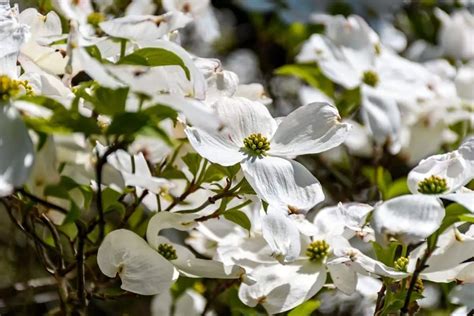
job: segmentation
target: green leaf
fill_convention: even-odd
[[[202,182],[207,183],[216,182],[222,179],[228,175],[227,169],[224,167],[217,164],[211,164],[207,169],[203,178]]]
[[[357,86],[357,88],[350,90],[345,90],[339,95],[336,104],[337,109],[338,107],[339,112],[342,117],[348,117],[357,110],[361,102],[360,90]]]
[[[453,203],[448,206],[447,206],[445,210],[445,214],[446,214],[438,231],[438,232],[442,232],[450,226],[457,222],[461,221],[461,216],[464,216],[471,213],[466,208],[461,205],[456,203]]]
[[[107,129],[107,135],[127,135],[129,136],[137,133],[138,132],[149,123],[149,116],[142,112],[125,112],[115,115],[112,122]]]
[[[187,166],[190,172],[195,176],[197,173],[200,167],[202,161],[202,157],[199,154],[195,153],[189,153],[187,154],[181,158],[183,161]]]
[[[109,187],[108,187],[103,190],[102,191],[102,203],[104,211],[104,213],[116,211],[120,214],[124,214],[125,212],[125,207],[119,200],[121,193],[118,192],[114,190]]]
[[[138,65],[154,67],[157,66],[166,66],[173,65],[180,66],[184,71],[188,80],[190,80],[190,72],[188,68],[180,57],[174,53],[168,50],[161,48],[143,48],[135,51],[119,60],[118,64]]]
[[[176,121],[178,114],[178,112],[172,108],[168,106],[160,104],[156,104],[142,111],[146,113],[153,117],[155,120],[160,121],[168,118],[174,120],[172,121]]]
[[[249,231],[250,231],[251,225],[251,223],[249,219],[245,213],[241,211],[237,210],[230,210],[225,212],[224,211],[223,217],[230,221],[231,221]]]
[[[103,87],[98,87],[94,92],[95,100],[94,98],[93,103],[94,107],[98,113],[112,116],[121,112],[124,112],[126,104],[129,88],[110,89]]]
[[[332,97],[334,93],[334,88],[333,83],[322,74],[318,67],[314,64],[292,64],[290,65],[285,65],[275,70],[275,75],[285,75],[294,76],[302,80],[311,86],[320,90],[330,97]]]
[[[467,215],[460,215],[459,218],[460,221],[471,223],[474,223],[474,216],[469,214],[465,214]]]
[[[159,175],[161,177],[168,179],[187,179],[186,175],[180,170],[168,165]]]
[[[392,242],[386,247],[384,247],[380,245],[375,242],[371,242],[377,259],[388,266],[393,266],[394,262],[395,256],[396,251],[399,245],[400,244],[396,242]]]
[[[243,182],[238,191],[237,192],[238,195],[256,195],[256,193],[246,179],[245,178],[242,180]]]
[[[96,45],[86,46],[85,48],[89,55],[95,59],[102,62],[102,58],[100,50]]]
[[[44,96],[24,96],[20,98],[20,100],[36,104],[51,110],[53,111],[58,110],[64,110],[65,108],[62,104],[55,100]]]
[[[316,310],[320,307],[321,303],[320,301],[316,300],[310,300],[303,303],[292,310],[288,313],[288,316],[309,316]]]
[[[407,183],[407,179],[408,178],[405,177],[398,179],[391,183],[388,188],[386,198],[389,199],[393,198],[397,196],[405,195],[410,193]]]
[[[81,210],[74,201],[70,200],[71,202],[71,207],[66,215],[62,225],[72,223],[77,220],[80,216],[81,212]]]

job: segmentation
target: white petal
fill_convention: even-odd
[[[325,151],[340,145],[345,139],[350,129],[350,125],[346,123],[341,123],[339,114],[336,108],[328,103],[315,102],[301,107],[291,113],[281,121],[272,139],[269,153],[273,155],[284,156],[295,156],[307,154],[313,154]]]
[[[455,228],[453,227],[448,229],[439,236],[437,244],[437,247],[427,261],[427,267],[424,271],[425,273],[450,269],[471,258],[474,251],[474,238],[460,232]],[[413,271],[416,260],[424,253],[426,247],[426,242],[410,253],[408,271]]]
[[[185,132],[189,141],[195,150],[202,156],[212,162],[225,166],[230,166],[240,162],[245,158],[245,154],[241,152],[239,147],[233,142],[226,138],[221,134],[209,132],[199,128],[186,127]]]
[[[460,282],[470,283],[474,283],[474,262],[466,262],[450,269],[428,273],[421,273],[421,278],[427,280],[438,283],[447,283],[455,281]]]
[[[171,316],[171,311],[173,300],[173,299],[170,292],[166,291],[154,297],[151,302],[150,311],[152,316]]]
[[[101,85],[108,88],[115,89],[121,88],[125,86],[125,84],[107,70],[107,68],[98,61],[90,56],[84,49],[75,49],[73,53],[75,58],[76,56],[79,61],[83,71],[84,71]]]
[[[395,100],[385,95],[378,90],[363,84],[361,91],[362,99],[361,115],[363,122],[370,130],[374,139],[379,145],[383,145],[387,140],[392,146],[393,150],[391,150],[393,154],[397,153],[400,149],[399,139],[401,119],[399,110]]]
[[[197,226],[197,222],[194,221],[194,219],[200,216],[197,214],[184,214],[165,212],[159,212],[153,216],[150,220],[148,224],[146,235],[148,243],[155,249],[157,249],[157,247],[160,243],[160,238],[159,234],[162,229],[166,229],[171,228],[183,231],[191,230],[193,228]]]
[[[267,211],[267,214],[262,217],[262,234],[264,239],[266,240],[273,252],[273,256],[278,260],[282,262],[290,262],[294,260],[299,256],[301,248],[300,237],[299,231],[295,224],[287,215],[287,210],[276,209],[270,205]]]
[[[349,247],[343,250],[336,250],[335,252],[336,258],[328,262],[328,264],[337,264],[335,263],[345,264],[353,268],[357,272],[364,274],[374,274],[380,276],[389,277],[395,279],[400,279],[404,278],[409,274],[402,272],[396,271],[395,269],[391,268],[380,262],[367,256],[361,252],[357,249]]]
[[[238,279],[245,275],[245,270],[237,265],[225,265],[221,262],[213,260],[208,260],[196,258],[194,254],[187,248],[181,245],[175,243],[171,243],[168,239],[162,236],[158,236],[154,240],[154,244],[158,245],[163,244],[169,244],[173,246],[176,252],[177,259],[171,261],[172,264],[178,269],[180,273],[188,277],[197,278],[235,279]]]
[[[171,51],[177,55],[181,58],[184,64],[189,70],[193,87],[192,96],[200,100],[204,100],[206,92],[206,82],[203,75],[196,66],[188,52],[180,46],[169,41],[161,40],[153,40],[155,41],[141,42],[142,47],[156,47]]]
[[[261,158],[250,158],[244,161],[242,165],[242,169],[248,181],[260,198],[276,206],[289,209],[294,212],[302,211],[305,212],[323,200],[324,196],[320,183],[305,167],[298,162],[281,158],[268,156]]]
[[[28,179],[34,160],[34,151],[33,144],[30,138],[26,127],[15,108],[11,105],[7,104],[1,104],[0,107],[0,197],[10,195],[16,187],[21,187]]]
[[[332,280],[337,289],[348,295],[352,294],[355,290],[357,285],[357,275],[355,271],[354,271],[348,266],[344,264],[327,264],[328,269]]]
[[[446,199],[457,203],[461,205],[470,211],[474,213],[474,192],[460,192],[456,193],[448,194],[440,196],[442,199]]]
[[[324,285],[326,278],[326,272],[323,265],[305,260],[286,265],[260,265],[253,271],[252,276],[256,279],[256,283],[252,285],[241,284],[239,291],[239,297],[244,304],[253,307],[260,303],[266,310],[270,314],[275,314],[289,310],[309,299],[317,293]]]
[[[169,32],[178,28],[185,26],[192,19],[179,12],[174,12],[158,16],[146,15],[131,15],[114,19],[100,23],[100,28],[106,33],[111,36],[119,38],[124,38],[137,41],[144,40],[153,40],[162,37]]]
[[[450,293],[449,294],[449,299],[451,303],[459,305],[467,305],[470,309],[474,309],[474,284],[461,284],[463,285],[458,285],[452,289]]]
[[[377,36],[373,30],[368,26],[364,19],[356,15],[352,15],[346,18],[340,15],[330,20],[327,25],[326,34],[336,45],[342,49],[344,55],[350,63],[353,66],[361,72],[370,68],[374,62],[376,55],[374,45],[378,40]]]
[[[434,197],[422,195],[405,195],[389,200],[374,209],[372,221],[372,225],[376,233],[376,237],[378,241],[383,243],[387,242],[390,237],[394,237],[406,244],[412,244],[420,242],[433,233],[440,226],[441,222],[445,215],[445,211],[440,201]]]
[[[330,79],[348,89],[352,89],[358,86],[361,82],[361,78],[362,74],[355,68],[346,57],[341,49],[338,47],[330,40],[327,37],[317,34],[311,36],[310,40],[304,44],[301,52],[297,57],[298,62],[306,62],[317,61],[323,73]]]
[[[202,295],[191,289],[188,289],[176,300],[174,316],[200,316],[204,311],[206,303],[206,299]],[[156,316],[161,316],[160,314]]]
[[[207,130],[215,130],[219,127],[221,123],[218,117],[212,108],[208,107],[206,104],[194,99],[188,98],[183,97],[178,95],[162,95],[153,97],[153,102],[161,104],[166,105],[178,111],[183,113],[188,121],[192,124],[198,127],[204,128]]]
[[[148,245],[144,240],[134,233],[128,230],[120,229],[112,232],[107,235],[99,248],[97,256],[97,262],[101,271],[107,276],[112,278],[119,274],[122,281],[122,289],[135,293],[143,295],[154,295],[168,290],[172,283],[175,268],[171,264]]]
[[[358,203],[344,203],[346,204],[339,203],[338,206],[332,207],[326,207],[320,210],[316,215],[313,221],[317,232],[322,235],[341,235],[348,239],[354,236],[354,232],[358,232],[362,230],[368,213],[374,208],[368,204]]]
[[[260,133],[270,140],[274,133],[277,127],[276,121],[273,118],[266,107],[261,103],[243,98],[231,98],[225,97],[218,100],[215,105],[217,113],[223,124],[225,137],[229,139],[236,144],[239,148],[243,146],[243,140],[252,133]]]
[[[271,104],[272,103],[272,99],[267,95],[264,88],[261,84],[257,83],[253,83],[249,84],[241,84],[237,86],[237,90],[235,92],[234,96],[239,97],[243,97],[249,99],[253,101],[258,101],[264,104],[265,105]]]

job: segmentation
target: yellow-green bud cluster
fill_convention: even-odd
[[[163,243],[159,245],[157,250],[160,255],[161,255],[168,260],[173,260],[177,259],[177,256],[175,248],[171,245],[166,243]]]
[[[101,22],[105,21],[106,18],[105,17],[102,13],[98,12],[94,12],[90,14],[89,15],[87,18],[87,22],[91,25],[97,28]]]
[[[401,257],[394,261],[394,265],[395,269],[399,270],[400,271],[406,272],[407,270],[407,268],[409,261],[410,260],[406,257]]]
[[[307,247],[306,254],[312,262],[313,261],[320,261],[324,259],[324,258],[328,256],[330,246],[329,245],[325,240],[317,240],[315,241],[314,241]]]
[[[259,133],[258,134],[254,133],[252,134],[251,134],[243,140],[244,145],[244,149],[249,153],[258,156],[263,155],[265,156],[267,151],[270,150],[270,144],[267,138]]]
[[[439,194],[444,192],[448,190],[447,181],[443,178],[438,176],[432,175],[430,177],[426,178],[420,182],[418,184],[418,192],[425,194]]]
[[[22,81],[14,80],[12,79],[8,76],[4,75],[0,75],[0,101],[6,101],[18,95],[21,91],[21,87],[24,85]]]
[[[362,81],[366,84],[370,86],[374,87],[378,84],[379,80],[378,74],[374,72],[369,70],[364,72],[362,77]]]
[[[418,278],[415,283],[414,287],[414,291],[421,294],[424,290],[424,286],[423,281],[419,278]]]

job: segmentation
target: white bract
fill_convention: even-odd
[[[472,44],[474,40],[474,16],[469,11],[465,10],[457,11],[450,15],[438,8],[434,11],[436,15],[441,22],[441,28],[438,37],[440,44],[445,54],[448,56],[461,59],[470,59],[474,58],[474,48]]]
[[[438,237],[437,247],[427,261],[427,266],[420,278],[439,283],[445,283],[454,281],[470,283],[474,283],[474,263],[469,261],[474,250],[474,226],[471,225],[469,230],[464,234],[459,231],[456,227],[450,227]],[[426,243],[424,243],[410,253],[407,269],[411,273],[415,268],[415,264],[418,258],[422,256],[426,249]]]
[[[15,188],[20,187],[27,181],[34,161],[34,148],[26,127],[12,101],[11,98],[19,94],[22,88],[17,80],[17,72],[16,61],[20,50],[20,46],[24,41],[28,34],[28,27],[18,22],[18,16],[17,7],[11,9],[1,4],[0,9],[0,197],[9,195],[13,192]]]
[[[474,176],[474,138],[466,140],[457,150],[444,154],[435,155],[421,161],[408,175],[408,184],[409,188],[412,193],[446,194],[456,192],[466,185]],[[429,192],[424,192],[429,190],[425,189],[422,182],[430,179],[431,176],[440,180],[439,188],[435,188]]]
[[[321,152],[337,146],[343,142],[350,128],[348,124],[340,123],[337,111],[332,105],[321,103],[313,103],[300,108],[281,120],[279,125],[263,104],[242,98],[220,98],[215,105],[216,111],[224,126],[224,131],[211,133],[197,127],[188,127],[185,131],[190,142],[197,152],[210,161],[225,166],[229,166],[240,163],[247,180],[261,198],[270,203],[293,212],[306,211],[324,199],[321,186],[316,178],[304,167],[299,163],[291,159],[295,156]]]
[[[218,261],[199,259],[194,256],[191,251],[181,245],[171,242],[166,238],[159,235],[161,229],[172,228],[186,231],[196,225],[194,221],[197,217],[192,215],[188,216],[169,213],[158,213],[150,221],[147,231],[147,237],[148,243],[139,236],[131,231],[123,229],[116,230],[108,234],[98,250],[97,261],[102,272],[106,275],[113,278],[118,274],[122,282],[122,288],[131,292],[144,295],[154,295],[167,291],[180,274],[191,277],[228,278],[242,278],[245,274],[245,270],[237,266],[227,266]]]
[[[445,215],[445,211],[441,201],[434,197],[422,195],[403,195],[387,201],[374,208],[371,222],[376,234],[376,238],[378,242],[385,244],[394,239],[398,240],[405,244],[415,244],[422,241],[438,229]]]

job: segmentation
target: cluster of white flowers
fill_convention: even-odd
[[[62,239],[53,232],[66,230],[72,244],[78,289],[74,297],[85,302],[111,283],[85,279],[84,266],[88,248],[102,274],[120,283],[123,290],[142,295],[156,295],[151,306],[157,316],[171,313],[173,300],[169,290],[179,278],[232,279],[242,303],[250,307],[261,305],[270,315],[288,311],[320,294],[322,301],[360,297],[368,307],[359,313],[412,311],[423,296],[423,282],[464,284],[453,288],[450,298],[466,312],[474,307],[466,296],[473,293],[474,265],[474,193],[467,187],[474,177],[474,138],[470,137],[474,123],[474,17],[466,10],[450,15],[440,10],[436,12],[441,24],[438,48],[417,41],[408,50],[412,59],[403,58],[395,49],[402,35],[387,31],[378,35],[359,15],[312,17],[323,22],[325,32],[312,35],[301,47],[295,62],[313,68],[333,86],[329,90],[312,86],[300,86],[299,95],[302,105],[284,117],[273,118],[268,109],[272,102],[260,83],[240,84],[237,74],[224,68],[219,60],[195,56],[182,47],[179,30],[192,23],[204,42],[219,37],[219,27],[209,1],[163,0],[162,5],[166,13],[157,16],[154,1],[132,1],[121,18],[110,13],[105,2],[86,0],[55,0],[54,10],[43,15],[33,8],[21,11],[0,0],[0,199],[15,219],[32,209],[47,222],[57,248]],[[391,192],[352,201],[337,201],[314,176],[316,167],[298,156],[320,154],[324,161],[339,163],[348,155],[381,163],[382,156],[399,157],[411,170],[403,181],[409,191],[399,194]],[[201,292],[189,288],[174,302],[175,313],[205,313],[211,310]],[[376,186],[382,191],[384,171],[381,167],[370,170]],[[350,94],[357,97],[356,106],[347,109],[341,101]],[[68,275],[64,262],[49,268],[58,275]],[[459,143],[458,149],[443,153],[445,144]],[[456,124],[469,131],[461,135],[451,128]],[[323,297],[332,292],[342,292],[344,297]]]

